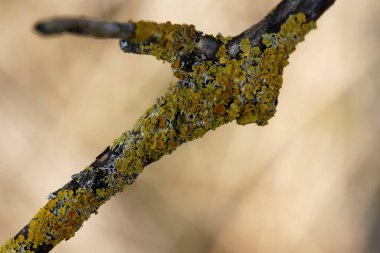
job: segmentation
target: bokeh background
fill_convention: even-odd
[[[52,252],[72,253],[77,252],[139,252],[276,253],[296,252],[309,253],[343,253],[380,252],[380,53],[379,49],[380,31],[379,0],[337,0],[336,4],[319,20],[317,30],[312,31],[292,55],[286,69],[277,113],[267,126],[229,124],[207,134],[203,138],[182,146],[174,153],[149,166],[133,185],[100,208],[99,214],[88,220],[74,238],[57,246]],[[42,18],[58,15],[83,15],[120,21],[146,19],[160,22],[191,23],[206,33],[236,35],[258,21],[279,1],[269,0],[124,0],[65,0],[0,0],[0,242],[4,242],[21,229],[46,202],[48,194],[65,184],[73,174],[83,169],[120,134],[131,127],[139,116],[167,89],[168,83],[175,80],[168,64],[163,64],[148,56],[127,55],[119,51],[118,40],[98,40],[65,36],[44,39],[32,31],[33,23]]]

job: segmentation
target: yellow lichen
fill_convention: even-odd
[[[50,200],[34,217],[29,224],[26,236],[22,234],[15,239],[9,240],[5,246],[0,251],[1,253],[6,252],[13,252],[6,249],[15,249],[15,252],[33,252],[40,247],[48,245],[54,246],[63,240],[66,240],[72,237],[76,231],[80,228],[82,223],[89,218],[90,214],[94,212],[98,208],[91,205],[94,203],[88,203],[85,199],[89,199],[90,193],[79,189],[75,193],[71,190],[62,189],[58,192],[55,198]]]
[[[244,57],[247,57],[249,55],[252,48],[252,46],[250,40],[247,38],[245,38],[241,40],[240,44],[240,48]]]
[[[24,232],[11,239],[0,249],[0,253],[11,252],[33,252],[42,247],[53,247],[61,241],[69,239],[81,226],[105,201],[118,192],[122,191],[127,184],[133,182],[133,175],[139,174],[147,164],[158,159],[164,155],[170,153],[183,143],[201,137],[208,131],[234,120],[239,124],[257,123],[264,126],[274,114],[281,85],[283,68],[288,64],[287,58],[299,41],[303,40],[305,34],[315,26],[314,22],[306,22],[305,14],[299,13],[288,18],[278,33],[266,34],[262,35],[263,48],[253,47],[248,39],[242,39],[240,43],[241,54],[238,59],[230,57],[227,52],[228,38],[218,37],[222,45],[216,55],[216,60],[201,61],[193,66],[187,73],[179,69],[182,65],[178,57],[178,53],[185,53],[195,49],[194,38],[196,32],[193,26],[165,24],[158,25],[151,22],[140,22],[136,24],[136,35],[133,42],[156,41],[150,45],[142,45],[142,50],[148,50],[157,57],[171,62],[177,77],[183,79],[175,84],[171,84],[165,96],[159,98],[156,104],[147,110],[130,131],[123,134],[114,141],[111,151],[120,150],[108,173],[103,185],[94,188],[60,189],[34,217]],[[86,169],[89,173],[94,172],[91,166]],[[130,177],[132,181],[122,181]]]
[[[289,17],[277,34],[263,34],[264,51],[257,47],[253,47],[248,39],[242,39],[240,43],[241,54],[239,59],[231,58],[227,52],[227,39],[221,40],[223,43],[216,54],[217,59],[213,61],[205,61],[192,67],[191,71],[187,73],[175,71],[177,77],[186,79],[186,83],[191,84],[189,87],[178,84],[170,86],[169,91],[152,107],[143,115],[134,127],[134,130],[141,130],[143,137],[138,140],[134,140],[132,135],[126,134],[115,143],[130,141],[132,146],[116,163],[116,170],[122,172],[138,172],[142,170],[143,155],[149,160],[154,160],[167,153],[171,152],[182,143],[199,137],[209,130],[236,119],[238,124],[256,123],[264,126],[274,114],[277,101],[282,82],[282,72],[287,63],[289,53],[294,50],[295,44],[300,41],[307,32],[314,27],[314,22],[307,23],[304,14],[300,13]],[[178,69],[181,65],[177,58],[172,65],[173,69]],[[166,122],[172,122],[169,126]],[[188,115],[192,115],[190,120]],[[164,141],[162,136],[166,136]]]

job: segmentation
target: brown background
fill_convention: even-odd
[[[52,252],[183,252],[332,253],[380,252],[380,157],[379,48],[380,34],[379,1],[337,0],[336,4],[318,21],[318,29],[311,32],[290,59],[290,65],[286,69],[277,114],[266,127],[229,124],[209,133],[201,139],[182,146],[176,152],[149,166],[133,185],[103,206],[70,241],[61,243]],[[72,0],[0,0],[0,242],[4,242],[26,224],[46,201],[48,194],[67,182],[71,175],[81,170],[121,133],[130,128],[136,120],[174,80],[168,64],[162,64],[151,57],[122,54],[116,40],[95,40],[65,36],[48,39],[37,36],[31,29],[34,22],[42,18],[58,15],[84,15],[121,21],[146,19],[162,22],[191,23],[206,33],[235,35],[258,21],[279,1],[257,0],[132,0],[128,1]]]

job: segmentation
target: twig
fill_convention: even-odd
[[[211,36],[205,36],[195,30],[194,26],[184,25],[174,25],[169,22],[160,24],[142,21],[136,23],[134,22],[121,23],[101,21],[83,17],[81,18],[54,18],[47,21],[38,22],[35,26],[36,31],[44,35],[55,35],[65,33],[69,33],[77,35],[99,38],[118,38],[122,39],[120,44],[124,52],[136,53],[141,54],[141,46],[146,46],[150,44],[160,44],[159,38],[166,36],[162,33],[169,31],[173,31],[182,32],[179,30],[183,29],[185,33],[194,33],[192,39],[191,43],[198,43],[202,44],[203,51],[198,51],[199,55],[202,53],[211,57],[215,55],[219,44],[215,38]],[[190,44],[190,41],[182,41],[182,44]]]
[[[276,111],[277,100],[282,83],[283,68],[287,65],[288,56],[294,50],[297,43],[303,40],[306,33],[315,27],[315,20],[335,1],[331,0],[284,0],[272,12],[256,25],[234,38],[214,37],[199,32],[191,25],[156,24],[152,22],[122,23],[104,22],[87,19],[57,19],[37,24],[35,29],[44,34],[53,34],[67,32],[104,38],[121,38],[121,48],[127,52],[152,54],[160,59],[170,62],[175,76],[180,80],[170,86],[166,94],[158,99],[156,103],[146,111],[130,131],[123,133],[114,143],[98,156],[92,164],[80,173],[72,176],[72,180],[64,186],[49,195],[49,201],[22,230],[0,248],[0,252],[48,252],[62,240],[68,240],[97,209],[114,195],[124,190],[127,185],[131,184],[147,165],[174,151],[181,144],[203,136],[207,132],[234,120],[239,124],[255,123],[264,126]]]

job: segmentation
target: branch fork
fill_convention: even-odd
[[[147,165],[174,151],[181,144],[201,137],[207,132],[235,120],[240,125],[254,123],[264,126],[275,113],[282,81],[283,68],[288,64],[289,54],[294,51],[296,46],[310,30],[315,28],[315,21],[333,4],[334,0],[284,0],[257,24],[235,37],[211,36],[196,30],[193,25],[179,25],[168,22],[159,24],[147,21],[121,23],[100,21],[86,18],[56,18],[38,23],[35,27],[38,32],[44,35],[68,33],[99,38],[120,38],[120,47],[125,53],[147,54],[169,63],[178,81],[170,85],[166,93],[142,115],[131,130],[124,133],[109,147],[100,154],[92,164],[72,178],[65,186],[50,194],[48,202],[19,233],[9,240],[0,249],[0,253],[11,252],[48,252],[61,241],[70,239],[88,218],[103,204],[115,194],[124,190],[128,184],[132,184]]]

